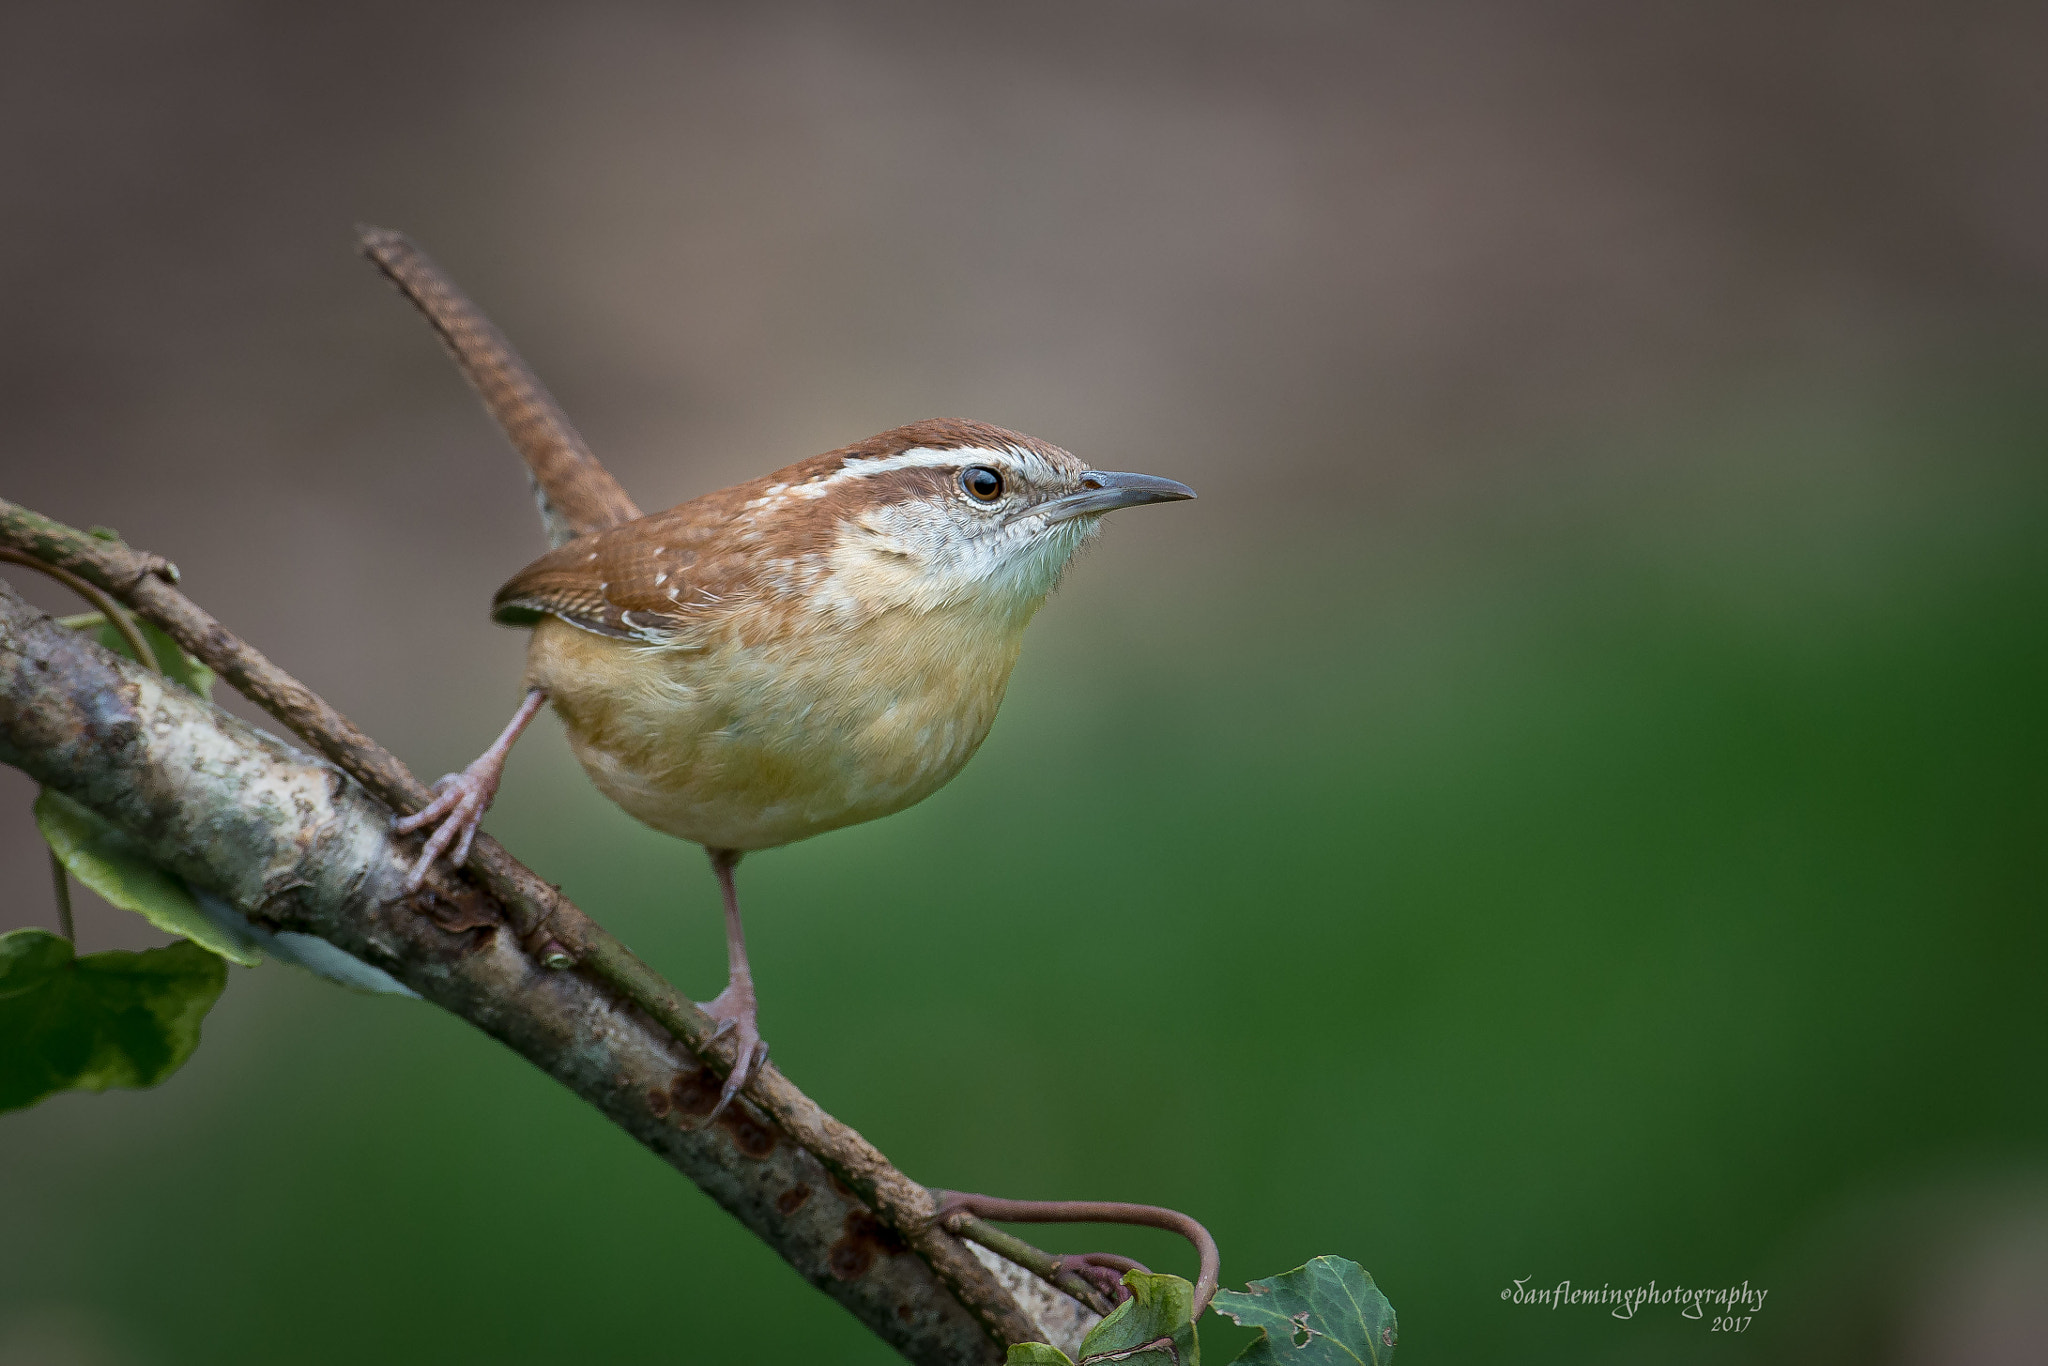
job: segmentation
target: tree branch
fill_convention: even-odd
[[[153,857],[265,925],[311,933],[378,967],[522,1053],[690,1177],[795,1267],[915,1362],[997,1362],[1002,1342],[1076,1340],[1078,1306],[935,1225],[933,1196],[769,1065],[716,1126],[703,1126],[727,1066],[707,1016],[488,836],[480,836],[461,875],[437,869],[416,897],[401,895],[411,853],[389,835],[389,810],[417,810],[429,792],[396,758],[176,590],[174,565],[0,500],[0,543],[66,570],[130,606],[337,764],[355,782],[46,619],[0,586],[0,756],[126,830]]]

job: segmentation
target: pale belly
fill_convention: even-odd
[[[823,649],[713,644],[700,651],[666,651],[592,634],[547,617],[535,626],[529,650],[528,682],[547,690],[578,758],[598,789],[652,828],[714,848],[755,851],[899,811],[933,792],[957,773],[988,733],[1018,651],[1021,626],[905,616],[866,623],[856,637]]]

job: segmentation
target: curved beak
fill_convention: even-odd
[[[1050,501],[1037,510],[1050,521],[1057,522],[1141,504],[1192,499],[1197,496],[1191,488],[1174,480],[1141,474],[1090,470],[1081,476],[1082,490]]]

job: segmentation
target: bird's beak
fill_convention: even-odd
[[[1141,474],[1098,471],[1089,471],[1081,476],[1082,490],[1054,499],[1037,509],[1051,523],[1141,504],[1191,499],[1197,496],[1191,488],[1174,480]]]

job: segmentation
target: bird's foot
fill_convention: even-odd
[[[420,811],[393,821],[394,832],[405,834],[434,827],[404,883],[406,894],[416,893],[435,862],[453,846],[449,866],[458,868],[465,862],[483,816],[493,800],[503,773],[503,756],[485,754],[458,774],[445,775],[434,784],[434,798]]]
[[[714,1122],[766,1062],[769,1050],[759,1033],[755,995],[750,978],[735,977],[716,998],[699,1007],[721,1023],[711,1036],[711,1042],[731,1038],[733,1047],[733,1062],[717,1103],[706,1122]]]

